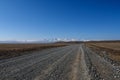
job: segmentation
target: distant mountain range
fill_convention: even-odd
[[[56,38],[54,39],[48,39],[36,40],[10,40],[0,41],[0,43],[49,43],[62,41],[65,42],[71,41],[75,41],[75,39],[62,39]]]
[[[0,41],[0,43],[49,43],[49,41]]]
[[[0,41],[1,45],[3,43],[11,43],[9,44],[15,43],[13,44],[18,43],[51,43],[56,42],[58,43],[69,42],[67,43],[71,42],[69,43],[74,42],[76,43],[81,42],[120,42],[120,40],[82,40],[68,39],[53,39],[49,40],[45,39],[43,40],[18,40],[20,41],[16,40],[12,40]]]

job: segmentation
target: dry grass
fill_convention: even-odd
[[[3,59],[10,58],[23,55],[28,53],[32,51],[41,50],[49,48],[59,47],[64,46],[66,46],[66,44],[0,44],[0,59]]]
[[[114,50],[120,50],[120,42],[115,42],[117,43],[112,42],[114,43],[93,43],[92,45],[100,46],[101,47],[108,48]]]
[[[98,43],[87,43],[87,46],[93,49],[94,51],[99,52],[103,52],[103,51],[107,52],[107,56],[108,55],[110,59],[117,61],[120,61],[120,42],[100,42]],[[98,54],[101,56],[105,55],[101,53],[102,54]]]

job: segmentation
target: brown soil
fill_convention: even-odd
[[[86,45],[96,52],[97,54],[98,52],[100,56],[104,56],[104,54],[101,54],[105,52],[106,52],[109,58],[116,61],[120,61],[120,42],[108,42],[110,43],[104,42],[100,42],[102,43],[87,43]]]
[[[41,50],[51,48],[57,47],[66,46],[66,44],[0,44],[0,59],[12,58],[13,57],[20,56],[28,53],[32,51]]]

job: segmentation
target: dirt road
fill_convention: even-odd
[[[30,54],[25,55],[9,59],[3,60],[0,61],[0,80],[119,80],[120,78],[120,66],[114,66],[108,62],[98,55],[93,52],[87,47],[82,44],[80,45],[74,45],[63,47],[48,49],[41,51],[36,51]]]

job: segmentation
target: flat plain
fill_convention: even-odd
[[[44,49],[57,47],[66,46],[66,44],[64,44],[54,43],[55,44],[51,43],[47,44],[49,43],[45,44],[0,44],[0,59],[6,59],[14,57],[19,56],[26,54],[30,54],[29,53],[34,51],[39,50],[39,51]]]
[[[97,53],[102,56],[105,56],[105,54],[107,58],[108,56],[111,60],[120,62],[120,42],[118,41],[114,42],[97,42],[87,43],[87,47],[88,46],[92,49]]]
[[[120,72],[119,57],[117,60],[113,58],[110,58],[112,57],[108,55],[115,55],[116,58],[119,53],[114,52],[119,50],[114,49],[112,53],[111,50],[111,48],[110,49],[105,45],[102,43],[100,45],[100,43],[96,45],[95,43],[82,43],[68,44],[68,42],[66,46],[66,44],[62,45],[59,44],[59,48],[57,43],[57,46],[46,48],[41,50],[37,45],[37,49],[32,47],[33,50],[29,50],[31,51],[25,49],[25,53],[21,55],[13,57],[5,58],[1,58],[0,63],[0,80],[119,80],[120,78]],[[24,46],[21,46],[20,50],[24,48],[23,47]],[[114,47],[116,44],[112,43],[111,47],[114,44]],[[1,45],[1,50],[3,50],[2,47]],[[111,44],[110,42],[109,46]],[[24,47],[25,48],[27,48],[28,47]],[[8,53],[12,54],[9,52],[8,52]],[[22,53],[24,52],[19,52]]]

